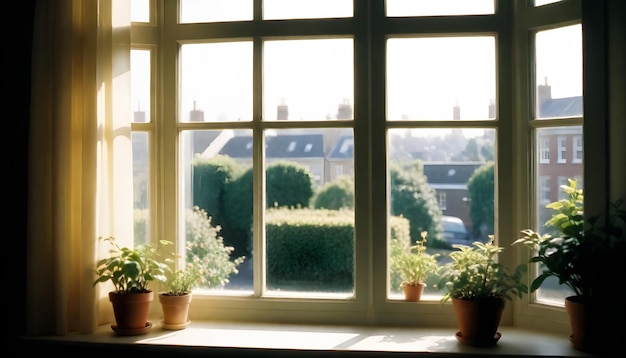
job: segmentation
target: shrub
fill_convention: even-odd
[[[222,287],[227,283],[230,275],[239,273],[237,267],[245,260],[244,256],[237,257],[231,260],[231,254],[234,247],[224,245],[223,239],[219,234],[221,228],[218,226],[213,226],[211,222],[211,218],[207,215],[206,211],[195,206],[192,210],[188,210],[186,217],[186,261],[202,268],[206,281],[204,286],[211,288],[214,287]]]
[[[339,177],[334,180],[323,185],[318,191],[314,199],[314,207],[318,209],[328,209],[332,210],[347,209],[354,209],[354,181],[352,176],[345,175]]]

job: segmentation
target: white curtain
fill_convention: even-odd
[[[130,0],[39,0],[36,5],[33,36],[31,114],[29,141],[29,173],[28,194],[26,335],[65,335],[69,333],[91,333],[99,325],[113,320],[104,288],[93,287],[95,261],[107,251],[98,247],[98,236],[116,236],[124,243],[132,243],[132,191],[132,173],[130,133],[129,79],[130,37]]]

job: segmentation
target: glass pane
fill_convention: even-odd
[[[244,21],[253,19],[253,0],[180,0],[181,4],[181,23],[225,22],[228,21]]]
[[[537,85],[536,118],[569,117],[577,117],[582,116],[583,107],[582,96],[582,36],[581,25],[573,25],[571,26],[538,32],[535,39],[536,53],[536,81]]]
[[[569,127],[555,127],[538,129],[536,135],[539,140],[537,150],[539,154],[537,169],[538,197],[537,220],[538,232],[542,234],[547,233],[549,228],[545,227],[544,223],[550,219],[554,211],[545,206],[550,203],[560,200],[564,197],[559,186],[568,184],[568,179],[577,179],[579,188],[583,188],[583,169],[582,126],[571,126]],[[559,285],[557,278],[547,278],[537,292],[537,299],[545,302],[562,305],[565,297],[574,294],[566,285]],[[554,235],[559,235],[558,233],[550,232]],[[541,266],[538,271],[541,272]]]
[[[181,110],[179,118],[183,121],[203,121],[212,122],[235,121],[250,121],[252,117],[252,42],[244,42],[215,43],[205,44],[187,44],[181,46]]]
[[[438,38],[398,38],[387,40],[387,120],[479,120],[495,118],[496,71],[495,60],[495,37],[442,37]]]
[[[133,122],[151,122],[150,115],[151,71],[151,64],[150,60],[151,52],[150,50],[131,50],[131,106]]]
[[[351,17],[353,14],[353,0],[263,0],[263,17],[268,20],[279,19],[293,19],[316,18],[340,18]]]
[[[251,130],[196,130],[182,132],[181,163],[182,172],[180,179],[183,184],[182,201],[185,232],[180,234],[187,242],[180,246],[192,248],[185,253],[187,262],[194,260],[191,254],[198,256],[197,260],[206,264],[213,276],[208,277],[209,284],[203,288],[252,291],[253,287],[251,250],[252,246],[252,174],[251,170],[252,152]]]
[[[131,135],[133,162],[133,193],[134,223],[134,245],[148,244],[150,235],[149,204],[149,151],[148,132],[135,132],[134,131]]]
[[[562,1],[563,0],[535,0],[534,3],[535,6],[540,6],[555,3]]]
[[[149,14],[150,16],[150,0],[131,0],[131,22],[143,22],[147,23],[150,19]]]
[[[390,216],[387,221],[390,226],[389,248],[391,253],[389,279],[390,284],[389,299],[403,299],[401,284],[404,278],[394,261],[409,245],[421,240],[421,232],[426,231],[426,254],[438,254],[438,263],[444,264],[450,261],[449,254],[453,249],[452,244],[470,245],[475,241],[488,242],[488,235],[494,234],[494,173],[495,129],[425,129],[397,128],[389,130],[389,147],[388,153],[390,185]],[[421,299],[439,299],[442,293],[433,286],[439,278],[432,274],[427,276],[425,289]]]
[[[266,226],[267,290],[272,295],[322,297],[339,294],[343,297],[352,296],[354,289],[354,188],[352,131],[345,129],[314,129],[310,130],[279,130],[266,132]],[[330,150],[326,163],[325,150],[328,146]]]
[[[494,0],[386,0],[386,12],[388,17],[413,16],[426,16],[449,15],[467,15],[490,14],[494,14]]]
[[[293,40],[267,41],[264,45],[264,120],[320,120],[353,119],[353,100],[354,74],[353,39],[316,39],[314,40]]]

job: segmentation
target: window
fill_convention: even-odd
[[[558,151],[557,149],[558,157],[557,162],[560,163],[566,163],[567,161],[567,139],[563,136],[559,136],[557,137],[557,141]]]
[[[545,30],[539,30],[534,33],[535,63],[535,78],[536,88],[535,117],[531,121],[531,125],[535,127],[535,135],[542,144],[548,137],[555,142],[557,157],[556,164],[545,161],[543,149],[541,147],[535,166],[539,181],[539,194],[543,191],[548,183],[564,184],[570,178],[582,177],[583,172],[582,151],[582,118],[583,112],[582,103],[582,30],[580,24],[568,24]],[[570,292],[566,287],[559,284],[550,277],[537,293],[537,298],[540,302],[561,305],[564,299]],[[545,232],[544,224],[550,217],[553,212],[545,207],[545,198],[542,194],[537,203],[536,213],[536,225],[540,232]],[[554,185],[551,189],[550,202],[560,200],[560,187]],[[575,160],[567,160],[568,142],[576,146],[572,152]],[[551,176],[551,181],[545,180]]]
[[[132,23],[133,53],[133,131],[136,243],[175,237],[177,251],[183,255],[197,209],[204,210],[226,246],[233,247],[232,257],[245,257],[238,272],[221,285],[201,288],[196,296],[196,318],[266,320],[275,314],[288,321],[434,325],[454,315],[437,301],[442,296],[431,281],[423,304],[408,305],[401,299],[397,274],[389,270],[393,227],[397,218],[409,222],[411,241],[426,229],[432,253],[445,243],[442,215],[460,218],[472,240],[486,242],[492,233],[502,247],[511,244],[515,230],[512,221],[542,221],[542,207],[556,192],[557,172],[550,161],[551,143],[560,163],[570,147],[574,160],[563,162],[568,171],[557,174],[582,177],[582,91],[570,93],[582,84],[568,82],[581,73],[574,55],[580,55],[580,25],[560,25],[542,16],[546,30],[521,21],[520,39],[531,30],[535,48],[531,50],[522,39],[511,46],[508,30],[514,11],[544,13],[520,0],[509,6],[494,6],[505,1],[445,1],[425,1],[204,1],[182,0],[169,2],[149,1],[156,13],[147,17],[157,19],[154,28]],[[513,213],[509,208],[519,192],[533,189],[530,213]],[[512,255],[502,258],[510,266],[517,265]],[[536,62],[532,75],[521,71]],[[531,99],[522,89],[536,87]],[[418,321],[409,313],[428,313]],[[520,153],[529,154],[520,160],[509,160]],[[512,180],[521,173],[529,180]]]
[[[543,164],[549,164],[550,162],[550,139],[547,137],[543,137],[539,138],[539,140],[540,145],[539,152],[540,153],[539,162]]]
[[[572,163],[582,163],[583,157],[583,140],[582,136],[578,135],[574,135],[572,141],[572,145],[573,149],[572,150],[573,156]]]

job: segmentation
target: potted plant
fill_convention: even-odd
[[[208,288],[217,288],[222,287],[228,282],[230,275],[239,273],[237,267],[245,260],[244,256],[230,258],[234,248],[224,244],[223,238],[219,235],[221,227],[212,225],[211,219],[206,211],[197,207],[187,210],[186,221],[186,244],[185,257],[186,265],[182,268],[176,269],[176,260],[179,256],[174,253],[164,261],[167,263],[166,270],[165,291],[159,294],[159,300],[162,306],[163,318],[161,325],[164,329],[172,329],[176,330],[185,328],[190,322],[188,318],[189,307],[192,300],[192,289],[197,287]]]
[[[456,244],[452,246],[458,250],[449,254],[452,261],[443,266],[441,279],[437,287],[446,291],[440,302],[442,303],[452,300],[460,330],[456,333],[456,337],[461,343],[473,346],[485,347],[495,345],[502,335],[497,330],[505,304],[505,300],[512,300],[514,296],[520,297],[529,290],[523,282],[522,276],[526,269],[526,265],[519,265],[512,273],[504,266],[496,261],[496,255],[504,249],[492,243],[495,238],[491,234],[489,243],[474,242],[472,246]]]
[[[596,337],[592,337],[593,331],[599,334],[608,334],[603,329],[586,331],[591,317],[594,286],[598,289],[605,284],[599,281],[606,279],[607,272],[598,269],[599,263],[614,263],[624,259],[617,252],[623,252],[626,242],[626,210],[621,208],[622,200],[611,203],[606,215],[598,215],[591,217],[585,222],[583,215],[584,199],[583,190],[577,187],[577,180],[568,179],[568,185],[562,185],[561,190],[566,195],[564,199],[547,204],[546,207],[553,210],[552,216],[544,224],[548,231],[543,234],[531,229],[525,229],[521,231],[522,236],[513,243],[528,246],[533,255],[528,262],[539,264],[540,274],[531,282],[530,293],[539,289],[548,277],[556,277],[559,284],[568,286],[574,294],[565,297],[565,308],[569,316],[572,333],[570,339],[574,348],[585,351],[594,351],[610,345]]]
[[[177,269],[168,268],[165,284],[166,290],[159,294],[159,301],[162,307],[163,319],[160,325],[165,329],[177,330],[185,328],[190,322],[188,318],[189,307],[192,299],[192,289],[206,282],[204,269],[196,262],[190,262],[183,268]]]
[[[401,248],[399,253],[392,256],[392,270],[396,271],[401,273],[403,280],[401,284],[405,297],[405,301],[415,302],[420,301],[422,293],[426,285],[424,281],[428,274],[437,274],[439,270],[439,265],[437,261],[439,254],[430,254],[426,253],[427,231],[421,231],[422,240],[416,241],[416,245]]]
[[[116,324],[111,327],[118,335],[133,335],[146,333],[152,325],[148,320],[149,309],[154,296],[152,290],[147,286],[154,280],[165,281],[165,265],[160,259],[157,253],[160,246],[166,243],[162,241],[157,248],[147,244],[132,248],[120,247],[112,236],[100,240],[108,242],[111,246],[108,257],[97,261],[95,272],[97,276],[92,286],[109,281],[113,284],[114,289],[109,292],[109,299],[112,303]]]

